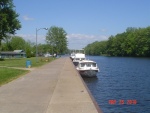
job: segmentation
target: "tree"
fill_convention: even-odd
[[[108,55],[113,56],[114,54],[114,43],[115,39],[114,41],[114,36],[110,36],[107,42],[106,49]]]
[[[33,47],[34,44],[32,43],[28,40],[29,41],[25,42],[25,47],[26,57],[29,58],[34,56],[33,49],[32,51]]]
[[[14,50],[25,50],[26,49],[25,46],[26,42],[25,41],[22,37],[16,36],[12,38],[11,42],[11,46],[13,49]]]
[[[91,55],[102,55],[106,54],[106,47],[107,41],[99,41],[101,42],[96,41],[92,43],[87,45],[85,48],[85,50],[86,54]]]
[[[60,27],[52,26],[48,31],[47,35],[46,36],[46,40],[47,44],[48,44],[53,48],[52,52],[53,50],[52,54],[55,52],[60,54],[65,52],[67,49],[67,37],[66,39],[67,34],[64,29]]]
[[[2,42],[2,51],[12,51],[11,42],[12,36],[8,36],[10,35],[6,36]]]
[[[12,0],[0,0],[0,45],[1,47],[1,42],[6,36],[11,34],[15,34],[16,30],[19,30],[21,27],[21,25],[18,19],[16,18],[19,16],[14,9],[15,5],[14,7]]]

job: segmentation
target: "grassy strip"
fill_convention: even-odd
[[[23,70],[8,68],[0,68],[0,86],[9,82],[19,77],[28,72],[28,70]]]
[[[49,58],[41,57],[37,59],[34,57],[32,58],[21,58],[15,59],[17,58],[11,59],[5,59],[0,61],[0,66],[13,67],[18,67],[25,68],[26,66],[26,61],[29,60],[31,61],[31,67],[37,67],[45,64],[49,62],[50,62],[56,58]],[[28,72],[27,70],[23,70],[8,68],[0,67],[0,86],[9,82],[15,79]]]
[[[26,61],[29,60],[31,61],[31,67],[37,67],[47,63],[55,59],[53,58],[49,58],[41,57],[37,59],[37,62],[36,59],[37,58],[33,57],[31,58],[21,58],[15,59],[17,58],[11,59],[4,59],[4,61],[0,61],[0,66],[16,67],[21,67],[25,68],[26,66]]]

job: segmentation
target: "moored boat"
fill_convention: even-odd
[[[75,52],[71,53],[70,58],[73,60],[75,56],[75,53],[73,53]]]
[[[98,71],[99,73],[99,67],[98,69],[97,63],[91,60],[82,60],[80,61],[75,61],[78,63],[74,66],[76,66],[76,68],[79,72],[81,76],[86,77],[95,77],[97,73]]]
[[[75,60],[85,60],[85,54],[81,53],[72,53],[70,57],[72,60],[72,61]]]

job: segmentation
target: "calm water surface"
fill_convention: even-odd
[[[150,113],[150,58],[138,58],[114,57],[110,57],[92,56],[88,56],[86,57],[90,59],[96,61],[100,69],[100,72],[98,73],[96,78],[84,78],[84,80],[95,99],[104,113]],[[116,101],[116,103],[110,103],[112,104],[109,103],[113,101],[114,102]],[[130,103],[134,101],[135,102],[136,101],[137,103]]]

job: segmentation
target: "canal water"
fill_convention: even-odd
[[[84,78],[84,80],[95,99],[103,112],[104,113],[150,113],[150,58],[142,58],[122,57],[112,57],[92,56],[86,56],[91,60],[92,60],[96,61],[100,69],[100,71],[95,78]]]

